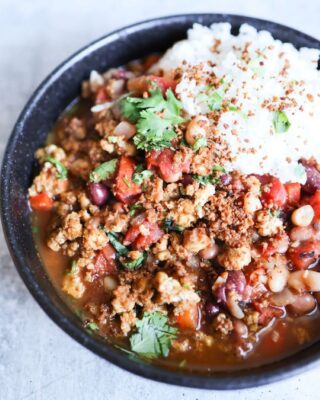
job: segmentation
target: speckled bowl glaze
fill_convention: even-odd
[[[92,69],[103,71],[156,51],[163,51],[176,41],[185,37],[187,29],[195,22],[207,25],[217,22],[230,22],[236,34],[241,24],[248,23],[259,29],[269,30],[276,38],[291,43],[298,47],[320,47],[319,41],[293,29],[267,21],[247,17],[224,14],[191,14],[165,17],[140,23],[121,29],[106,36],[85,47],[60,65],[37,89],[22,112],[9,139],[3,161],[1,176],[1,213],[4,232],[10,252],[19,273],[32,295],[52,320],[77,341],[95,353],[116,365],[138,375],[151,379],[177,385],[209,389],[235,389],[252,387],[283,379],[306,370],[319,363],[320,343],[316,343],[282,360],[266,366],[229,373],[213,373],[209,375],[182,371],[173,371],[148,364],[142,361],[135,360],[97,336],[89,333],[82,327],[80,322],[59,296],[48,278],[37,252],[31,231],[30,211],[27,199],[27,190],[33,176],[35,163],[34,156],[35,150],[44,143],[48,132],[60,114],[73,99],[79,95],[81,81],[87,78]]]

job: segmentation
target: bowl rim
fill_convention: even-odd
[[[244,369],[238,372],[222,373],[214,373],[210,375],[200,375],[186,371],[171,370],[153,365],[137,362],[131,359],[123,352],[117,349],[112,345],[102,341],[95,335],[91,335],[63,315],[50,300],[45,290],[36,280],[24,260],[23,255],[13,233],[9,191],[6,191],[6,187],[10,181],[9,159],[14,151],[16,145],[19,127],[23,125],[28,116],[28,111],[46,91],[47,88],[75,63],[81,60],[92,52],[115,41],[119,40],[122,34],[129,35],[144,29],[151,29],[155,24],[168,23],[174,24],[187,18],[199,19],[212,16],[221,20],[221,22],[227,18],[237,20],[241,23],[253,23],[272,26],[304,38],[319,48],[320,42],[316,39],[297,30],[281,24],[262,19],[240,15],[224,13],[189,13],[164,16],[145,20],[117,29],[95,40],[84,46],[58,65],[40,84],[33,93],[20,114],[9,138],[3,157],[1,173],[1,217],[4,234],[10,254],[17,270],[24,283],[33,297],[51,320],[80,344],[111,363],[142,377],[161,382],[180,386],[196,388],[224,390],[249,388],[275,382],[281,379],[285,379],[307,370],[316,365],[320,365],[320,356],[315,352],[309,353],[290,362],[290,356],[284,359],[289,361],[287,365],[282,365],[279,361],[256,369]],[[295,354],[302,354],[302,350]]]

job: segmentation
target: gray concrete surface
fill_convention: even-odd
[[[97,357],[79,345],[53,324],[40,308],[27,291],[15,270],[1,234],[0,241],[0,400],[57,400],[115,399],[119,400],[134,399],[214,400],[222,398],[226,400],[271,400],[298,399],[308,400],[320,398],[320,369],[311,371],[290,380],[259,388],[234,392],[202,391],[175,387],[146,380],[125,372]],[[1,100],[0,123],[0,154],[2,155],[7,138],[16,118],[29,96],[44,77],[67,56],[88,42],[114,29],[136,21],[157,16],[185,12],[229,12],[269,19],[292,26],[320,38],[320,2],[316,0],[263,0],[226,0],[222,1],[208,0],[67,0],[0,0],[0,92]]]

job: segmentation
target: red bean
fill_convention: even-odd
[[[185,186],[189,185],[193,183],[193,179],[191,175],[186,174],[184,175],[183,176],[181,180],[181,183]]]
[[[246,284],[246,280],[244,275],[242,271],[229,271],[228,274],[227,282],[226,283],[226,287],[227,291],[234,291],[238,293],[238,294],[242,294],[244,292]]]
[[[301,162],[304,167],[306,171],[307,179],[306,183],[303,187],[304,191],[309,193],[312,194],[318,189],[320,189],[320,173],[315,166],[312,165],[306,161],[302,160],[304,161]]]
[[[103,184],[99,183],[90,183],[89,186],[89,191],[91,200],[94,205],[100,206],[104,205],[107,201],[109,196],[109,192],[108,190]]]
[[[230,175],[228,174],[224,174],[220,176],[220,180],[222,185],[226,185],[225,186],[230,184],[232,179]]]
[[[212,301],[207,301],[204,308],[207,318],[211,319],[212,318],[219,313],[220,309],[218,305],[214,302]]]

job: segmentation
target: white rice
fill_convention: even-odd
[[[231,170],[237,169],[246,174],[270,174],[276,176],[283,182],[290,181],[304,183],[306,179],[305,171],[298,163],[298,159],[314,157],[320,161],[320,73],[317,68],[320,50],[305,48],[298,50],[291,45],[274,39],[269,32],[263,31],[257,32],[253,27],[246,24],[242,25],[238,37],[230,34],[231,25],[227,23],[214,24],[209,28],[196,24],[188,32],[188,39],[179,42],[166,52],[154,68],[164,70],[167,75],[175,67],[181,67],[184,72],[176,91],[182,102],[184,110],[190,117],[199,114],[208,114],[209,108],[199,94],[204,93],[206,85],[205,78],[207,73],[213,72],[217,77],[223,79],[224,84],[218,91],[225,101],[236,98],[236,106],[241,112],[227,111],[222,114],[217,127],[218,132],[226,139],[232,154],[233,160],[227,167]],[[274,112],[261,105],[266,101],[277,109],[281,102],[280,97],[286,97],[285,91],[290,83],[293,91],[289,94],[290,102],[283,110],[291,123],[289,130],[283,133],[275,133],[273,126]],[[187,72],[189,65],[201,68],[203,79],[193,79]],[[249,60],[244,61],[241,56],[246,46]],[[217,48],[217,53],[211,48],[218,39],[222,42]],[[280,72],[287,66],[285,75]]]

